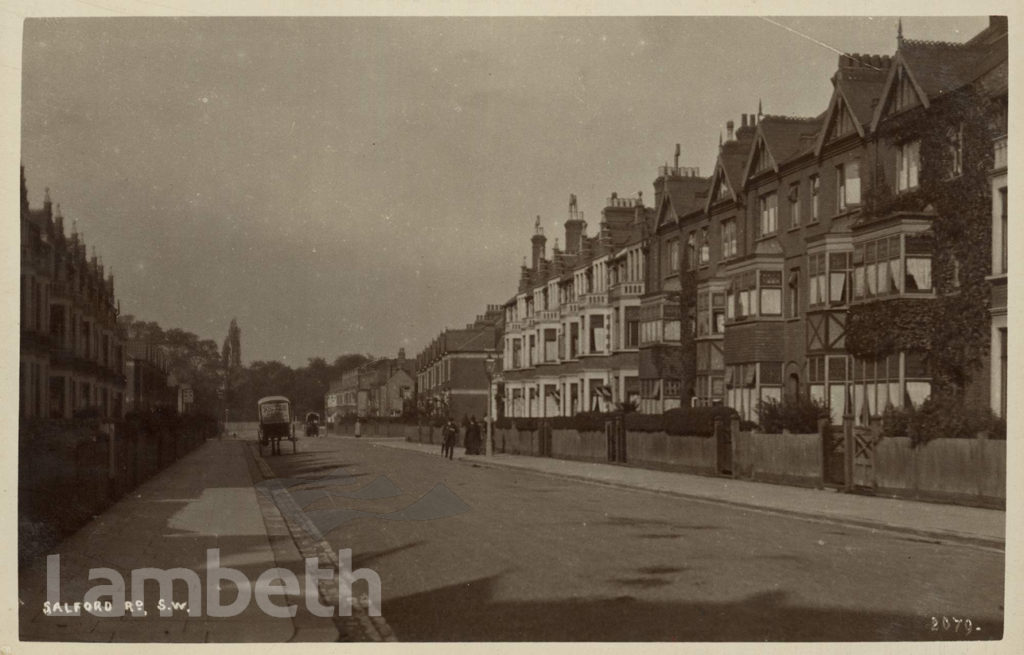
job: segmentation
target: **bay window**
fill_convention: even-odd
[[[930,293],[932,289],[932,243],[930,237],[923,235],[898,235],[873,240],[857,245],[853,254],[853,296],[858,299],[918,293]]]
[[[700,241],[699,262],[701,265],[706,264],[710,261],[710,247],[708,229],[709,228],[705,227],[700,230]]]
[[[737,275],[733,280],[724,299],[726,305],[724,318],[741,320],[748,317],[760,316],[782,316],[782,270],[762,270],[748,272]]]

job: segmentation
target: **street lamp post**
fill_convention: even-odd
[[[492,389],[492,383],[495,366],[495,359],[491,354],[485,360],[485,371],[488,379],[487,392],[486,436],[485,453],[486,457],[491,457],[493,454],[493,413],[491,409],[493,396]]]

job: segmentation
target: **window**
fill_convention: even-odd
[[[799,268],[795,268],[790,271],[788,283],[789,291],[789,300],[787,316],[791,318],[795,318],[799,316],[800,306],[800,283]]]
[[[905,235],[901,248],[901,236],[894,236],[874,240],[857,246],[852,256],[853,280],[853,294],[855,298],[867,298],[905,293],[930,293],[932,289],[931,269],[932,261],[932,243],[930,237],[919,235]]]
[[[626,341],[625,348],[637,348],[640,342],[639,333],[639,325],[638,308],[634,307],[627,307],[625,317],[626,322],[625,337]]]
[[[579,353],[579,322],[572,322],[569,324],[570,330],[570,358],[576,359]]]
[[[558,329],[544,329],[544,362],[558,362]]]
[[[722,258],[725,259],[735,257],[737,253],[736,224],[735,219],[729,219],[722,222]]]
[[[903,144],[897,150],[897,192],[905,192],[918,188],[918,177],[920,162],[919,148],[920,144],[919,140]]]
[[[810,222],[816,222],[819,220],[820,198],[820,177],[817,175],[811,175],[810,180],[811,208]]]
[[[710,245],[709,241],[708,228],[705,227],[700,230],[700,242],[699,263],[703,265],[708,263],[710,260]]]
[[[590,329],[590,353],[595,354],[604,351],[606,346],[605,341],[605,335],[604,316],[601,314],[590,315],[589,321]]]
[[[808,257],[809,264],[808,269],[808,280],[809,284],[808,303],[810,307],[814,307],[823,305],[827,302],[826,277],[826,258],[825,254],[813,254]]]
[[[782,316],[782,271],[752,271],[735,276],[727,292],[726,299],[726,316],[730,319],[740,319],[757,316]]]
[[[800,204],[799,183],[795,183],[790,185],[788,197],[789,205],[789,211],[790,227],[793,228],[800,226],[801,222],[800,209]]]
[[[836,167],[837,192],[836,197],[836,213],[846,211],[850,206],[859,204],[861,200],[859,169],[859,161],[850,161]]]
[[[849,277],[850,259],[850,253],[830,253],[829,258],[829,300],[831,305],[844,305],[848,303],[849,299],[848,281]]]
[[[900,236],[895,236],[874,240],[856,247],[853,256],[854,279],[853,284],[854,297],[859,298],[897,294],[901,292],[900,281],[901,255]]]
[[[712,324],[711,326],[713,334],[720,334],[724,333],[725,315],[725,295],[719,291],[712,293]]]
[[[854,411],[858,422],[866,414],[873,416],[881,415],[888,406],[898,407],[919,406],[930,394],[931,390],[929,369],[924,354],[909,351],[902,354],[898,353],[874,360],[861,360],[857,359],[853,360],[854,398]],[[901,371],[904,383],[901,389]]]
[[[782,271],[760,271],[760,307],[762,315],[771,316],[777,316],[782,314]]]
[[[714,292],[700,291],[697,295],[697,310],[695,335],[699,337],[722,334],[724,330],[725,314],[725,295],[721,292]]]
[[[999,253],[1000,259],[1000,265],[999,270],[995,271],[998,274],[1006,274],[1008,270],[1008,228],[1007,205],[1007,187],[1001,187],[999,191],[1000,215]]]
[[[680,271],[679,262],[679,243],[678,239],[672,239],[667,242],[668,246],[669,273],[676,273]]]
[[[760,224],[761,235],[768,235],[776,232],[778,227],[777,218],[777,194],[773,192],[760,197],[759,202]]]
[[[947,136],[949,144],[950,168],[950,176],[955,177],[960,176],[963,171],[963,159],[964,145],[963,141],[964,135],[962,122],[956,127],[951,127],[947,132]]]
[[[697,315],[696,336],[699,337],[707,336],[710,332],[710,316],[709,295],[703,292],[697,293]]]
[[[836,168],[836,213],[843,212],[846,208],[846,181],[844,165],[838,165]]]
[[[686,254],[687,260],[687,267],[691,270],[695,268],[697,259],[696,256],[696,237],[694,232],[690,232],[687,239],[687,250]]]

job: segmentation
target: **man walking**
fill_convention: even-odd
[[[450,415],[442,431],[443,438],[442,451],[443,456],[447,455],[448,459],[453,459],[454,448],[458,433],[458,429]]]

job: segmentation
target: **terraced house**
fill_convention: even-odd
[[[27,187],[23,167],[21,173],[21,273],[20,316],[21,338],[19,379],[20,398],[19,415],[24,418],[72,418],[75,412],[88,409],[102,417],[120,418],[124,410],[125,378],[125,339],[117,323],[118,306],[114,294],[114,277],[107,273],[95,253],[88,258],[84,241],[73,225],[70,236],[65,235],[64,220],[59,205],[54,208],[47,190],[42,209],[29,208]]]
[[[987,274],[1003,270],[991,255],[993,214],[1001,212],[999,177],[993,174],[993,138],[1006,133],[1006,22],[995,17],[988,28],[965,44],[921,42],[899,38],[895,56],[842,55],[832,81],[834,91],[825,111],[816,117],[744,116],[740,130],[721,147],[706,208],[681,218],[683,258],[696,292],[683,295],[684,311],[691,319],[684,341],[698,402],[727,404],[753,420],[760,400],[806,395],[828,405],[835,419],[852,414],[861,423],[891,407],[918,405],[932,393],[947,393],[989,404],[989,387],[1002,383],[988,373],[989,323]],[[998,310],[991,317],[993,341],[1001,337]]]
[[[683,396],[681,385],[687,378],[682,368],[684,360],[682,345],[681,295],[684,281],[689,282],[685,262],[709,261],[709,235],[706,229],[689,234],[685,243],[680,242],[679,222],[682,217],[699,208],[706,202],[708,178],[699,177],[699,168],[679,167],[680,150],[677,143],[674,166],[660,166],[655,183],[655,216],[653,226],[643,244],[645,292],[641,300],[639,367],[641,397],[638,409],[645,413],[660,413],[680,406]],[[687,287],[685,293],[692,294],[694,289]]]
[[[498,358],[503,319],[501,306],[489,304],[484,314],[478,315],[473,322],[460,329],[445,328],[415,359],[416,402],[421,412],[437,416],[450,416],[458,420],[472,416],[482,420],[489,410],[490,382],[486,368],[486,360]]]
[[[581,411],[606,411],[625,401],[639,402],[638,364],[641,328],[639,305],[644,292],[645,254],[643,250],[644,236],[650,229],[653,212],[643,205],[642,197],[620,197],[613,192],[603,210],[598,235],[590,236],[574,195],[570,197],[568,218],[565,222],[565,250],[554,247],[550,259],[546,257],[546,240],[538,216],[532,238],[532,265],[522,267],[518,293],[504,305],[505,319],[503,370],[505,415],[516,417],[570,416]]]

